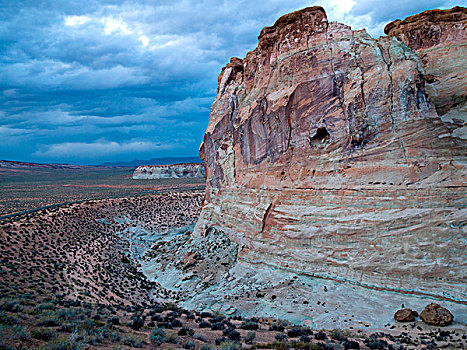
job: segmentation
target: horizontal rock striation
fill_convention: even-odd
[[[441,113],[457,109],[466,87],[465,71],[461,72],[459,58],[467,55],[465,48],[465,9],[421,13],[407,24],[403,21],[387,26],[388,36],[374,39],[363,30],[354,31],[346,25],[328,21],[322,7],[310,7],[281,17],[273,26],[261,30],[257,48],[247,54],[245,59],[234,58],[222,69],[216,96],[200,153],[206,165],[207,185],[205,203],[194,234],[202,235],[213,227],[226,232],[230,239],[240,244],[239,259],[249,263],[257,263],[319,277],[352,283],[371,288],[430,295],[463,303],[467,302],[465,246],[467,213],[466,204],[466,143],[440,119]],[[423,39],[424,31],[412,32],[414,22],[441,28],[442,36],[430,44]],[[439,84],[455,91],[454,95],[437,90],[433,79],[439,79]],[[405,44],[402,34],[407,32],[422,36]],[[460,73],[455,79],[447,79],[442,70]],[[444,53],[435,59],[436,50]]]
[[[203,164],[191,163],[184,164],[160,165],[140,166],[134,171],[133,175],[133,179],[156,179],[179,178],[204,178],[206,175],[205,167]]]

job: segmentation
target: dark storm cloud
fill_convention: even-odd
[[[255,47],[259,31],[266,25],[270,25],[282,14],[317,3],[324,6],[331,20],[344,20],[356,27],[367,27],[373,36],[382,34],[382,22],[399,17],[404,17],[431,7],[450,6],[452,2],[431,0],[411,3],[399,1],[395,9],[386,1],[325,0],[316,2],[301,0],[284,1],[274,0],[260,2],[242,1],[98,1],[94,0],[14,1],[0,0],[0,139],[0,158],[31,161],[97,163],[101,161],[166,156],[191,156],[196,154],[208,121],[210,107],[215,95],[218,73],[231,56],[245,57],[246,52]]]

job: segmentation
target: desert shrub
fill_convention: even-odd
[[[325,344],[321,343],[314,344],[307,342],[292,342],[291,344],[292,348],[298,349],[315,350],[331,350],[335,349],[337,350],[342,348],[338,344],[336,348],[332,343]]]
[[[199,327],[202,328],[209,328],[211,327],[211,323],[210,323],[206,321],[202,321],[199,323]]]
[[[52,341],[47,344],[47,349],[52,350],[79,350],[81,349],[83,345],[81,342],[77,342],[72,339],[60,338],[59,338]]]
[[[29,329],[27,327],[23,327],[19,325],[0,325],[0,349],[5,349],[8,347],[8,343],[14,342],[19,339],[23,341],[30,340],[31,337]]]
[[[56,313],[57,318],[61,320],[71,320],[76,319],[80,316],[77,312],[72,309],[68,309],[62,308],[64,309],[59,309]]]
[[[251,320],[246,320],[248,321],[243,321],[241,325],[240,326],[241,329],[250,330],[257,330],[259,327],[259,325],[255,322]]]
[[[282,324],[274,323],[273,323],[270,328],[270,330],[282,332],[286,329],[285,328]]]
[[[213,314],[209,312],[201,312],[201,315],[200,313],[201,318],[212,318],[213,316]]]
[[[329,334],[332,339],[340,341],[346,341],[347,339],[346,335],[342,330],[338,329],[333,329],[329,331]]]
[[[171,323],[164,321],[162,322],[157,322],[158,327],[161,328],[169,329],[173,329],[172,325],[171,324]]]
[[[255,338],[256,337],[256,333],[252,331],[248,332],[244,339],[245,343],[247,344],[251,344]]]
[[[56,337],[56,333],[54,330],[43,328],[39,328],[31,331],[31,336],[35,339],[41,340],[48,341]]]
[[[145,343],[143,340],[137,337],[133,336],[126,336],[122,338],[122,344],[125,345],[137,348],[142,348]]]
[[[24,308],[18,301],[14,300],[5,299],[0,301],[0,310],[2,310],[10,312],[19,312],[23,310]]]
[[[180,320],[176,319],[175,319],[171,322],[171,326],[174,328],[178,328],[183,326],[182,322]]]
[[[161,345],[165,340],[165,338],[166,334],[164,330],[160,328],[155,328],[152,332],[150,339],[151,339],[151,343],[155,344],[156,345]]]
[[[360,346],[358,342],[351,340],[347,340],[342,343],[344,349],[360,349]]]
[[[65,323],[60,326],[60,331],[63,332],[71,333],[76,327],[76,325],[72,323]]]
[[[327,337],[326,333],[325,333],[321,331],[320,331],[316,333],[315,334],[314,336],[316,340],[326,340],[327,338]]]
[[[241,350],[242,348],[240,344],[238,343],[226,340],[225,340],[221,342],[216,346],[216,349],[219,350]]]
[[[236,326],[229,321],[225,321],[223,322],[227,328],[237,329],[236,328]]]
[[[303,343],[309,343],[311,342],[311,338],[309,336],[303,335],[301,337],[300,335],[299,341]]]
[[[137,330],[141,329],[144,325],[144,321],[141,317],[137,316],[133,316],[132,319],[132,321],[130,327],[135,330]]]
[[[194,341],[191,341],[187,342],[185,345],[184,343],[184,348],[187,349],[195,349],[195,345]]]
[[[166,343],[177,344],[181,343],[180,342],[180,339],[178,335],[175,333],[168,333],[170,334],[166,335],[165,340]]]
[[[152,315],[151,317],[151,321],[155,321],[159,322],[162,321],[163,318],[159,315]]]
[[[56,308],[56,304],[52,302],[45,302],[38,304],[35,308],[35,309],[40,310],[54,310]]]
[[[112,324],[113,325],[119,325],[120,323],[120,318],[116,316],[111,317],[108,321],[108,323]]]
[[[192,337],[195,339],[199,340],[203,342],[208,342],[208,340],[201,334],[197,333]]]
[[[276,341],[272,343],[263,344],[259,344],[255,345],[255,348],[258,349],[270,349],[287,350],[288,348],[287,344],[284,342],[280,341]],[[315,350],[315,348],[313,347],[309,348]],[[322,349],[324,348],[320,348],[318,349]]]
[[[153,316],[154,315],[158,313],[160,314],[161,313],[165,310],[164,309],[162,306],[158,305],[156,305],[149,313],[149,315]]]
[[[294,328],[290,328],[287,333],[288,337],[293,338],[301,336],[306,336],[313,333],[312,332],[312,331],[306,328],[298,327],[292,327]]]
[[[388,345],[387,341],[380,339],[370,338],[370,340],[365,344],[371,349],[386,349]]]
[[[233,340],[231,341],[236,341],[240,340],[241,336],[239,332],[232,328],[229,328],[225,330],[224,329],[223,334],[229,338],[227,339]]]
[[[221,322],[217,322],[219,323],[212,323],[211,326],[211,330],[223,330],[225,326],[225,324]]]
[[[193,336],[194,334],[194,330],[189,328],[184,327],[182,328],[178,331],[178,335],[181,336],[187,336],[185,335]]]
[[[59,321],[54,317],[53,316],[51,317],[46,317],[41,319],[38,324],[39,326],[48,327],[55,327],[60,325]]]
[[[4,311],[0,311],[0,324],[4,325],[8,325],[10,326],[15,325],[19,325],[21,322],[19,318],[15,316],[11,315],[9,315]]]
[[[281,333],[277,333],[275,336],[275,339],[279,341],[282,341],[288,338],[287,337],[285,334]]]
[[[225,318],[224,316],[220,315],[217,316],[209,319],[209,322],[214,323],[222,322]]]

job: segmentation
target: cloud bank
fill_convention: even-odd
[[[218,73],[231,56],[242,57],[256,46],[258,35],[262,27],[272,24],[282,14],[315,4],[324,6],[330,20],[345,22],[356,29],[365,28],[374,36],[382,35],[383,26],[393,19],[406,17],[430,8],[448,8],[463,3],[439,0],[409,1],[357,0],[289,1],[269,0],[260,2],[199,0],[148,1],[83,0],[79,2],[62,0],[44,1],[25,0],[2,2],[0,18],[0,159],[42,162],[63,162],[93,164],[111,160],[123,160],[172,156],[195,156],[208,122],[210,106],[215,96]]]

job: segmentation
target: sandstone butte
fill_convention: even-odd
[[[448,10],[429,11],[387,24],[386,35],[375,40],[364,30],[353,30],[347,25],[328,21],[323,7],[310,7],[282,16],[274,25],[261,30],[257,48],[247,54],[245,59],[232,58],[219,75],[217,92],[200,152],[206,165],[207,185],[204,205],[194,232],[198,236],[213,229],[225,231],[231,240],[239,244],[239,259],[247,263],[262,264],[326,279],[351,283],[363,287],[430,296],[467,304],[466,222],[467,218],[466,173],[467,9],[459,7]]]

